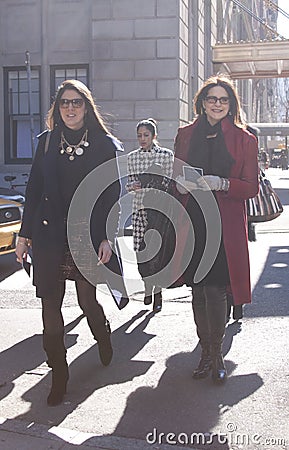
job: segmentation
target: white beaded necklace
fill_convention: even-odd
[[[74,144],[76,145],[71,144],[66,140],[63,132],[61,132],[60,151],[61,154],[65,154],[69,155],[69,160],[72,161],[75,159],[75,155],[79,156],[83,155],[86,148],[90,145],[88,141],[87,140],[88,133],[88,129],[86,129],[82,137],[79,142],[80,143]]]

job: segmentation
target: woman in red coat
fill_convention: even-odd
[[[240,103],[237,92],[231,80],[224,76],[213,76],[208,79],[197,93],[194,100],[196,118],[192,124],[179,128],[175,142],[175,160],[174,177],[177,182],[176,195],[188,214],[189,220],[184,216],[178,218],[178,234],[182,238],[175,256],[178,268],[186,259],[188,263],[182,269],[182,281],[193,289],[193,312],[202,351],[200,363],[193,373],[193,378],[198,379],[206,377],[212,369],[213,380],[218,383],[222,383],[226,380],[227,374],[222,355],[222,343],[225,331],[226,320],[227,292],[232,294],[235,305],[251,303],[251,295],[245,199],[256,196],[258,190],[258,167],[257,156],[258,152],[256,138],[246,130],[240,119]],[[191,170],[190,181],[182,169],[184,164],[192,167],[202,169],[203,176],[198,175],[200,171]],[[188,248],[191,256],[184,256]]]

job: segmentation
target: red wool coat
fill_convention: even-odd
[[[248,247],[247,224],[247,217],[245,200],[256,195],[259,189],[258,176],[258,150],[257,141],[255,137],[247,131],[236,126],[227,118],[222,120],[222,130],[227,148],[234,159],[229,178],[230,182],[230,187],[228,192],[220,191],[216,192],[216,197],[221,217],[224,247],[226,254],[230,278],[230,289],[232,293],[235,305],[247,303],[251,303],[251,291],[249,257]],[[197,118],[192,124],[179,128],[175,141],[175,154],[176,162],[173,176],[182,175],[181,166],[177,160],[187,161],[190,143],[198,122]],[[185,239],[188,231],[183,223],[177,232],[181,233],[182,241],[184,247],[191,244]],[[183,195],[179,194],[179,199],[185,207],[188,199],[188,194]],[[176,264],[179,256],[176,255]],[[180,251],[178,251],[180,259],[181,257]]]

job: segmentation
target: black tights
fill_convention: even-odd
[[[61,334],[64,330],[64,322],[61,310],[65,292],[65,281],[59,283],[59,287],[58,291],[54,296],[42,298],[42,316],[44,332],[50,335]],[[87,316],[88,322],[95,320],[100,324],[104,323],[106,319],[101,305],[96,301],[96,287],[85,280],[75,281],[78,303],[84,314]]]

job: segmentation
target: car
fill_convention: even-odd
[[[23,204],[25,203],[25,194],[23,194],[23,193],[13,189],[12,188],[0,187],[0,198],[2,198],[6,200],[12,200],[20,203]]]
[[[21,203],[5,199],[0,197],[0,255],[8,254],[15,251],[17,237],[20,230],[22,219],[23,210],[23,206]]]

